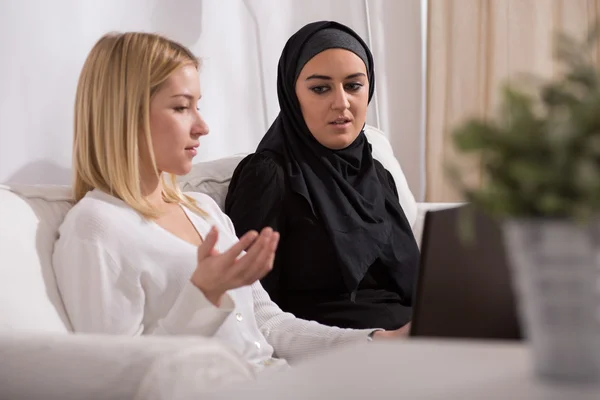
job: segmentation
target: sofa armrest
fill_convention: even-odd
[[[170,382],[149,382],[149,378],[159,376],[161,366],[171,370],[162,372],[171,377],[178,371],[177,362],[195,372],[195,388],[212,390],[226,382],[252,378],[253,374],[249,366],[231,351],[214,339],[158,336],[142,337],[99,335],[34,333],[13,331],[0,333],[0,398],[21,399],[43,398],[48,399],[128,399],[141,398],[139,394],[140,386],[146,393],[151,385],[159,392],[172,392],[172,388],[164,388]],[[189,357],[182,357],[184,353]]]
[[[425,214],[428,212],[426,211],[443,209],[455,207],[462,205],[464,203],[453,203],[431,202],[418,202],[417,205],[417,216],[415,222],[413,226],[413,233],[420,248],[421,244],[424,224]]]

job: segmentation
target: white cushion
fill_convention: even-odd
[[[373,157],[381,163],[391,174],[394,179],[397,189],[399,197],[399,201],[402,207],[408,221],[413,228],[417,219],[417,203],[410,189],[400,164],[394,154],[391,144],[383,132],[376,128],[366,124],[365,131],[366,137],[371,144]]]
[[[202,393],[211,392],[223,387],[230,387],[256,378],[255,373],[250,366],[231,350],[226,352],[223,348],[217,346],[218,341],[212,341],[202,346],[186,347],[178,351],[163,355],[151,364],[141,383],[134,400],[181,400],[197,398],[203,398]]]
[[[217,389],[220,385],[253,378],[250,366],[233,351],[220,341],[201,337],[179,336],[149,336],[133,337],[118,335],[94,334],[74,334],[35,332],[0,332],[0,399],[57,399],[64,400],[87,399],[110,400],[133,399],[176,399],[175,394],[187,390],[192,394]]]
[[[186,175],[177,179],[183,191],[191,191],[204,193],[212,197],[222,210],[224,209],[225,200],[230,182],[234,171],[238,164],[248,154],[240,154],[211,161],[197,163],[193,165],[192,170]]]
[[[40,330],[54,332],[67,332],[71,329],[56,285],[50,262],[58,227],[71,206],[69,188],[57,186],[14,186],[8,187],[0,185],[0,305],[0,330]]]

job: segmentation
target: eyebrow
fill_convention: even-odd
[[[306,78],[306,81],[314,79],[331,80],[332,80],[332,78],[328,76],[316,74],[313,74]],[[359,73],[355,73],[347,76],[343,79],[350,79],[362,76],[362,77],[366,77],[365,73],[360,72]]]
[[[184,97],[191,101],[195,100],[194,99],[194,96],[190,94],[186,94],[180,93],[182,94],[176,94],[170,97],[173,97],[171,98],[180,97]],[[197,98],[200,99],[201,99],[202,96],[201,95]]]

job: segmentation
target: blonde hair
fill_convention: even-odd
[[[192,64],[198,69],[200,61],[183,45],[155,34],[135,32],[111,33],[104,36],[95,44],[85,62],[80,75],[76,93],[75,106],[73,155],[74,180],[73,185],[75,202],[81,200],[89,190],[96,188],[118,197],[145,217],[154,218],[158,216],[158,212],[142,195],[140,180],[140,135],[145,135],[154,171],[158,175],[151,139],[149,118],[151,98],[175,70],[184,65]],[[163,197],[167,202],[182,203],[202,214],[193,199],[181,192],[174,175],[170,174],[170,183],[160,176],[163,183]]]

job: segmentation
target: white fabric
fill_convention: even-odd
[[[0,381],[0,398],[21,399],[112,399],[133,398],[151,363],[157,366],[164,365],[165,358],[190,350],[190,354],[203,354],[216,362],[207,370],[202,370],[202,362],[194,357],[186,362],[196,374],[195,390],[212,389],[232,378],[246,376],[248,368],[228,347],[202,338],[169,337],[133,338],[116,335],[68,335],[71,328],[58,292],[51,264],[52,252],[58,228],[71,205],[71,188],[66,186],[42,185],[0,185],[0,305]],[[162,381],[161,390],[169,390],[168,382]],[[160,374],[155,366],[154,374]]]
[[[56,334],[48,332],[0,332],[0,399],[23,400],[39,399],[54,400],[76,400],[83,399],[98,400],[147,399],[151,397],[139,396],[141,390],[150,388],[150,380],[154,380],[152,387],[157,393],[174,393],[177,380],[167,381],[184,367],[188,377],[193,373],[195,382],[185,387],[195,393],[218,388],[232,382],[253,379],[250,367],[225,346],[216,340],[196,337],[129,337],[114,335]],[[167,400],[173,397],[152,397]],[[190,355],[185,359],[181,358],[185,354]]]
[[[175,352],[162,355],[153,362],[145,375],[134,400],[188,400],[191,393],[197,396],[223,388],[239,384],[256,378],[255,373],[251,367],[240,360],[238,356],[232,352],[215,351],[212,346],[186,346]]]
[[[592,382],[582,383],[546,379],[542,379],[534,374],[530,344],[524,341],[468,340],[453,340],[413,338],[408,340],[375,342],[370,344],[352,346],[311,361],[273,379],[258,379],[201,396],[202,400],[256,399],[263,400],[336,400],[340,399],[397,400],[598,400],[600,396],[600,384]],[[189,392],[187,399],[200,398]]]
[[[274,349],[277,356],[293,362],[301,358],[317,354],[337,345],[354,341],[366,341],[369,330],[352,330],[329,327],[298,319],[282,311],[271,301],[258,281],[251,286],[229,291],[218,308],[208,301],[199,289],[194,287],[189,279],[196,267],[196,247],[142,217],[122,201],[95,189],[70,210],[59,230],[60,237],[55,246],[53,264],[59,289],[68,314],[75,331],[129,335],[149,334],[194,335],[220,338],[245,359],[258,368],[271,363]],[[222,253],[237,241],[234,229],[229,219],[208,195],[189,192],[209,217],[204,217],[184,208],[199,234],[205,236],[213,224],[220,232],[216,249]]]
[[[61,300],[57,291],[50,263],[52,250],[56,236],[56,230],[71,205],[66,199],[64,187],[44,186],[34,186],[10,189],[5,186],[0,186],[0,305],[0,331],[13,330],[37,330],[66,333],[69,329],[69,323],[63,309]]]

